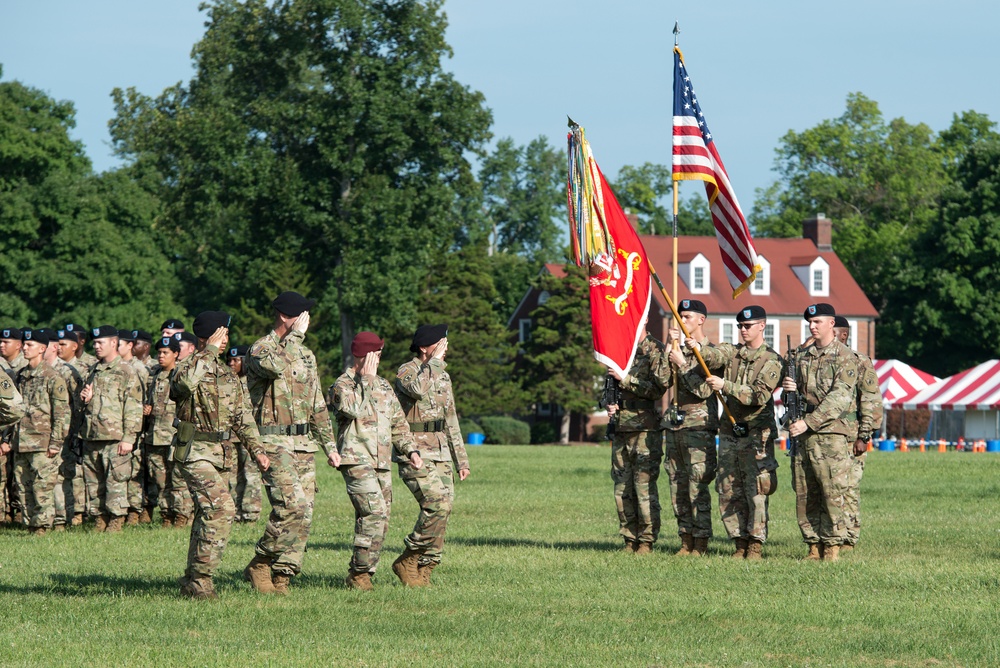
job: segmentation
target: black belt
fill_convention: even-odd
[[[195,432],[193,440],[197,441],[220,442],[232,439],[232,433],[228,429],[227,431],[217,432]]]
[[[446,425],[446,421],[442,418],[441,420],[422,422],[410,422],[409,425],[411,432],[419,432],[428,433],[441,432],[445,431]]]
[[[304,435],[310,433],[310,426],[307,422],[302,424],[286,425],[275,425],[259,426],[259,431],[260,435]]]
[[[629,410],[650,410],[655,408],[655,403],[651,400],[633,399],[635,400],[624,400],[620,402],[620,407]]]

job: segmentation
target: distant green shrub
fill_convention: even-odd
[[[467,418],[460,418],[459,421],[460,430],[463,438],[463,442],[468,442],[468,435],[471,433],[483,433],[483,428],[478,423],[471,419]]]
[[[537,444],[556,443],[559,439],[557,428],[550,422],[546,421],[539,421],[531,425],[531,444]]]
[[[527,444],[531,442],[531,429],[528,423],[514,418],[501,416],[499,417],[484,417],[480,419],[486,443],[506,445],[515,444]]]

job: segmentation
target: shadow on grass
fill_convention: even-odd
[[[563,550],[580,550],[604,552],[612,552],[621,550],[621,544],[617,542],[589,541],[564,542],[556,541],[543,541],[526,539],[502,537],[481,537],[471,538],[456,537],[447,539],[447,543],[472,547],[521,547]]]
[[[177,578],[145,578],[109,576],[100,574],[72,575],[68,574],[50,574],[50,583],[25,586],[17,586],[0,582],[0,594],[30,594],[53,595],[69,597],[92,597],[106,595],[118,597],[175,596],[178,592]]]

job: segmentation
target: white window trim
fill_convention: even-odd
[[[853,350],[858,351],[858,322],[855,320],[848,320],[850,328],[850,333],[849,337],[848,346]]]
[[[761,271],[758,275],[762,283],[761,289],[756,288],[757,280],[750,284],[750,293],[754,295],[770,295],[770,289],[771,265],[762,255],[758,255],[758,263],[761,267]]]
[[[779,321],[767,321],[765,325],[765,344],[770,345],[772,349],[780,354],[780,339],[781,330]],[[773,327],[774,335],[773,345],[767,342],[766,333],[766,329],[767,325]]]
[[[801,329],[801,337],[799,343],[800,345],[806,341],[811,335],[809,329],[809,322],[803,319]]]
[[[544,290],[539,293],[537,300],[537,305],[540,306],[546,303],[551,296],[549,292]]]
[[[711,263],[703,254],[699,253],[689,262],[679,264],[679,274],[686,284],[691,294],[710,294],[711,290]],[[696,288],[694,283],[695,267],[703,267],[703,284],[702,288]]]
[[[738,330],[736,326],[737,322],[735,318],[719,318],[719,343],[729,343],[735,345],[739,343],[739,337]],[[733,339],[727,341],[724,337],[724,326],[728,324],[732,325]]]
[[[530,335],[530,330],[532,322],[531,318],[523,318],[519,320],[519,342],[524,343]],[[526,326],[528,330],[528,336],[525,335],[525,330]]]
[[[809,295],[816,297],[825,297],[829,296],[830,286],[830,277],[829,264],[821,257],[817,257],[809,267],[808,274],[809,279],[808,283]],[[814,289],[814,273],[818,271],[821,272],[821,278],[822,286],[820,290]]]

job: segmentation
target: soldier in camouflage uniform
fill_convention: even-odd
[[[790,436],[798,438],[797,452],[792,463],[798,521],[804,542],[810,547],[807,559],[835,561],[839,559],[840,548],[847,538],[848,520],[845,506],[851,477],[851,446],[858,433],[856,393],[858,380],[857,361],[852,351],[835,338],[833,330],[836,312],[830,304],[820,303],[809,306],[804,313],[814,342],[795,357],[797,382],[787,376],[782,384],[786,391],[798,391],[804,403],[804,417],[788,426]]]
[[[0,332],[0,369],[9,370],[15,375],[28,364],[22,353],[22,330],[12,327],[5,327]]]
[[[246,449],[241,446],[237,449],[238,455],[237,460],[230,474],[230,491],[236,505],[237,513],[235,521],[249,523],[256,522],[260,515],[262,507],[262,483],[260,473]],[[231,369],[240,379],[249,393],[246,382],[245,358],[250,346],[242,345],[229,347],[227,355],[227,362]]]
[[[782,379],[782,361],[779,355],[765,343],[766,312],[761,306],[752,305],[741,310],[736,316],[742,343],[736,346],[725,343],[701,350],[709,368],[725,367],[720,375],[707,378],[709,386],[723,395],[728,409],[737,423],[746,426],[748,434],[742,437],[736,435],[733,422],[726,417],[721,423],[717,487],[721,520],[736,547],[732,557],[757,560],[762,558],[762,547],[768,532],[768,498],[777,488],[777,462],[774,451],[777,429],[774,410],[773,394]]]
[[[77,333],[59,329],[57,333],[59,358],[63,366],[55,365],[67,383],[74,412],[67,444],[63,454],[62,477],[63,499],[67,509],[67,518],[72,526],[82,525],[87,513],[87,498],[83,467],[83,444],[80,433],[85,405],[81,397],[82,390],[90,370],[75,356],[79,346],[79,338]]]
[[[657,485],[659,470],[663,455],[660,415],[657,406],[665,389],[651,367],[664,354],[663,344],[646,332],[644,338],[638,344],[634,359],[627,375],[618,379],[621,391],[621,403],[608,405],[609,417],[618,416],[612,443],[611,477],[614,483],[614,494],[625,551],[640,554],[650,554],[660,529],[660,506]]]
[[[243,385],[220,358],[220,352],[226,349],[230,316],[223,312],[208,311],[197,315],[192,330],[199,340],[198,351],[177,365],[172,377],[170,394],[176,405],[178,424],[174,453],[175,464],[195,498],[196,511],[191,533],[186,571],[181,580],[181,594],[196,599],[218,598],[211,578],[220,562],[230,534],[236,508],[229,493],[228,472],[235,454],[229,445],[233,432],[253,454],[262,471],[270,465],[259,435]]]
[[[662,420],[665,433],[665,456],[673,509],[682,543],[677,555],[706,556],[712,532],[710,483],[715,479],[717,466],[716,436],[719,427],[717,398],[703,378],[688,374],[699,364],[691,350],[678,348],[681,330],[671,329],[669,333],[670,356],[662,355],[652,369],[662,385],[673,389],[671,408]],[[679,302],[679,313],[691,338],[704,348],[711,345],[702,330],[708,310],[700,300],[684,299]]]
[[[85,406],[80,436],[84,439],[84,472],[90,504],[88,511],[95,520],[95,531],[121,531],[128,508],[127,484],[132,472],[132,451],[141,430],[143,396],[133,368],[119,357],[117,350],[118,342],[117,329],[108,324],[93,330],[94,346],[100,360],[92,369],[81,394]]]
[[[147,421],[143,419],[143,430],[133,448],[132,453],[132,469],[131,476],[127,484],[127,492],[129,507],[125,525],[130,526],[152,522],[144,501],[143,478],[143,469],[145,465],[143,449],[144,433]],[[138,338],[139,330],[123,330],[118,331],[119,340],[118,351],[123,361],[130,365],[133,369],[140,387],[141,396],[145,399],[148,391],[149,379],[149,373],[146,365],[134,355],[134,347]]]
[[[176,367],[179,350],[179,343],[171,337],[161,337],[156,344],[157,357],[156,372],[151,376],[145,401],[144,412],[149,423],[145,434],[148,474],[146,497],[148,506],[158,505],[163,528],[173,527],[176,520],[178,527],[185,527],[193,514],[193,500],[185,482],[174,462],[172,455],[172,447],[176,430],[174,423],[176,412],[176,404],[170,397],[171,377]]]
[[[6,427],[12,425],[16,425],[23,415],[25,409],[23,399],[16,386],[15,382],[3,373],[0,373],[0,427]]]
[[[21,509],[17,499],[16,487],[13,471],[14,457],[10,455],[16,430],[13,426],[0,430],[0,498],[0,522],[6,523],[12,519],[15,511]],[[13,327],[4,327],[0,332],[0,371],[4,371],[14,385],[17,373],[26,363],[21,352],[21,330]],[[16,367],[12,366],[12,361]]]
[[[859,368],[856,396],[857,406],[858,432],[851,451],[851,473],[848,491],[845,500],[845,510],[848,522],[848,536],[841,548],[841,554],[853,550],[860,538],[860,484],[863,474],[868,447],[874,434],[881,429],[884,411],[877,375],[870,357],[857,351],[853,351]],[[850,339],[850,325],[845,317],[837,315],[835,319],[834,333],[838,340],[846,346]]]
[[[257,590],[263,593],[287,594],[290,579],[300,572],[311,526],[316,489],[315,453],[322,447],[330,466],[338,467],[340,463],[329,413],[322,395],[315,356],[303,343],[310,319],[309,310],[316,302],[294,292],[283,292],[273,302],[275,321],[271,332],[253,344],[246,357],[247,383],[259,430],[272,465],[263,477],[272,510],[263,534],[257,544],[255,557],[247,567],[245,575]]]
[[[401,406],[390,384],[376,374],[384,343],[375,333],[365,331],[355,335],[350,348],[355,360],[353,367],[338,378],[328,391],[327,399],[338,423],[338,447],[341,457],[341,470],[355,513],[353,552],[346,583],[348,587],[364,590],[372,590],[371,576],[376,570],[388,526],[392,500],[391,469],[390,456],[397,461],[405,458],[416,469],[421,469],[423,463]]]
[[[57,473],[57,480],[53,491],[55,515],[53,529],[57,531],[62,531],[75,520],[77,525],[82,523],[85,507],[82,493],[80,500],[76,498],[75,487],[83,486],[75,482],[78,457],[73,448],[82,415],[83,404],[80,395],[84,381],[83,377],[75,367],[62,361],[59,356],[60,348],[59,343],[66,334],[64,330],[56,330],[44,329],[49,341],[43,357],[44,363],[52,368],[60,375],[66,386],[71,414],[66,436],[63,441],[59,457],[60,461]]]
[[[62,450],[70,427],[71,413],[67,388],[61,376],[43,360],[49,343],[48,332],[23,330],[23,350],[27,365],[18,372],[18,385],[25,403],[25,414],[19,424],[15,445],[15,475],[23,504],[24,522],[34,535],[44,535],[53,525],[55,513],[54,491],[57,484]]]
[[[71,323],[67,323],[63,329],[69,332],[73,332],[77,334],[79,342],[79,346],[76,353],[79,364],[86,370],[85,378],[93,367],[98,361],[96,357],[86,352],[86,345],[88,333],[87,328],[77,324]]]
[[[398,369],[394,387],[424,465],[417,470],[404,460],[398,463],[399,475],[421,507],[412,532],[404,540],[406,549],[393,564],[393,570],[404,584],[411,586],[428,586],[432,570],[440,564],[448,519],[452,510],[454,495],[454,466],[461,481],[468,477],[470,469],[458,421],[451,381],[444,359],[448,348],[446,325],[426,325],[417,328],[409,350],[419,355]]]

